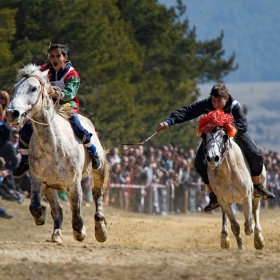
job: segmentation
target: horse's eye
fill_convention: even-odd
[[[32,92],[35,92],[37,89],[37,87],[33,87],[32,90]]]

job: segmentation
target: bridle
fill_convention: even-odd
[[[220,141],[216,138],[220,135],[218,134],[215,136],[212,129],[212,131],[210,131],[211,137],[206,143],[206,140],[203,141],[204,151],[204,163],[207,164],[207,144],[208,146],[209,142],[214,141],[218,146],[219,151],[221,155],[221,157],[216,167],[219,167],[222,163],[232,145],[231,144],[230,139],[231,138],[227,137],[227,140],[224,142],[224,140]],[[222,127],[217,127],[215,128],[219,131],[224,130],[224,128]],[[224,143],[224,145],[222,144]]]
[[[38,124],[47,126],[48,125],[51,123],[54,117],[54,112],[53,110],[53,114],[49,122],[47,123],[43,123],[36,121],[28,116],[29,113],[31,112],[38,102],[40,98],[43,94],[44,88],[45,88],[45,84],[39,76],[31,74],[26,74],[22,76],[25,77],[27,79],[31,77],[32,77],[36,78],[39,82],[41,86],[41,88],[36,100],[34,104],[32,104],[30,109],[29,109],[22,115],[24,119],[28,119]],[[58,98],[55,103],[55,105],[56,107],[59,101],[59,98]]]

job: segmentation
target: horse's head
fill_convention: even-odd
[[[232,125],[233,117],[228,114],[226,114],[221,110],[215,110],[210,112],[206,115],[201,117],[198,123],[199,126],[198,131],[204,140],[205,155],[207,163],[210,168],[215,168],[219,166],[222,162],[228,150],[229,138],[235,136],[237,129]]]
[[[213,169],[219,166],[222,162],[225,156],[228,151],[229,145],[229,138],[226,129],[222,127],[216,127],[207,133],[202,133],[202,137],[204,140],[205,156],[207,163],[208,166]]]
[[[19,125],[27,114],[31,112],[34,107],[40,102],[41,97],[43,97],[44,89],[45,84],[48,85],[47,80],[47,71],[41,72],[36,65],[30,64],[21,69],[18,74],[17,79],[18,82],[14,85],[14,95],[13,99],[10,104],[7,111],[7,118],[9,123],[12,124]]]

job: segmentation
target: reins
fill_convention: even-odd
[[[32,111],[32,110],[36,105],[38,103],[39,99],[42,95],[45,87],[45,84],[39,76],[31,74],[26,74],[22,76],[25,77],[27,80],[29,77],[33,77],[36,78],[39,82],[41,86],[41,89],[36,100],[34,104],[32,104],[31,108],[26,111],[23,115],[24,119],[28,119],[38,124],[47,126],[48,125],[51,123],[54,117],[54,112],[53,110],[53,114],[49,122],[47,123],[43,123],[36,121],[30,117],[29,118],[28,113]],[[59,98],[58,98],[55,103],[55,105],[56,107],[59,101]]]

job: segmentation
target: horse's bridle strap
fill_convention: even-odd
[[[41,78],[36,75],[29,74],[26,74],[22,76],[25,77],[27,80],[30,77],[32,77],[36,78],[40,83],[41,87],[40,93],[39,93],[37,98],[34,104],[32,104],[30,109],[27,110],[24,114],[26,117],[27,115],[33,108],[38,102],[40,97],[41,97],[42,93],[43,93],[44,83],[41,79]]]

